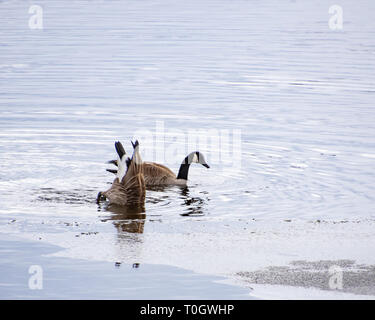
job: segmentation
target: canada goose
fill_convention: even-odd
[[[134,151],[131,159],[127,157],[127,156],[121,142],[116,142],[115,146],[118,156],[116,163],[119,166],[114,180],[110,189],[104,192],[99,192],[97,199],[98,204],[102,198],[108,199],[110,204],[123,205],[144,205],[145,197],[145,185],[142,162],[139,152],[139,144],[137,140],[133,145]]]
[[[191,163],[199,163],[208,168],[210,167],[206,162],[203,154],[197,151],[194,151],[187,155],[182,162],[177,176],[167,167],[163,165],[157,163],[149,162],[143,162],[143,168],[144,180],[147,187],[165,185],[186,185],[188,177],[189,168]],[[120,170],[119,161],[114,160],[107,162],[118,166],[119,171]],[[117,174],[118,170],[106,169],[112,173]]]

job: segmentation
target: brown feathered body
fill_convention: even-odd
[[[170,185],[186,185],[187,180],[181,179],[177,179],[176,174],[167,167],[163,165],[157,163],[151,162],[143,162],[142,168],[143,166],[144,180],[147,187],[155,186]]]

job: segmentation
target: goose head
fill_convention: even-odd
[[[208,168],[210,168],[208,164],[207,164],[204,156],[201,152],[197,151],[195,151],[188,155],[188,163],[199,163],[205,167]]]

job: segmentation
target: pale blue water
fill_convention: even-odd
[[[102,262],[96,262],[74,259],[44,257],[43,255],[60,249],[45,244],[24,242],[17,239],[10,240],[2,238],[0,250],[2,255],[6,255],[6,259],[2,259],[2,273],[7,275],[1,277],[1,284],[0,299],[88,299],[125,299],[129,300],[192,299],[249,299],[248,290],[222,283],[223,278],[219,277],[200,275],[175,267],[156,265],[143,265]],[[39,266],[44,280],[31,280],[37,278],[37,273],[29,266]]]
[[[330,1],[269,1],[188,1],[81,1],[37,2],[43,9],[43,30],[31,30],[28,26],[30,1],[0,2],[0,180],[1,198],[0,213],[1,231],[69,247],[68,256],[102,260],[141,261],[199,268],[199,262],[184,261],[184,252],[198,256],[207,251],[203,246],[210,241],[194,242],[181,251],[181,258],[169,252],[170,246],[177,246],[208,233],[218,237],[238,235],[253,221],[261,221],[264,226],[277,226],[284,220],[299,221],[303,225],[313,221],[359,221],[366,225],[375,218],[374,182],[375,140],[375,26],[373,1],[339,1],[344,11],[344,30],[331,30],[328,25]],[[144,160],[160,160],[177,172],[179,163],[188,152],[198,149],[204,153],[211,168],[192,166],[188,192],[176,188],[147,192],[145,216],[138,220],[130,220],[95,204],[96,193],[109,187],[112,177],[107,171],[105,161],[114,158],[113,142],[120,139],[128,150],[133,137],[140,139]],[[99,233],[82,242],[75,235],[90,231]],[[210,253],[226,265],[228,251]],[[189,140],[193,131],[202,139],[198,144]],[[233,244],[246,251],[246,240]],[[203,263],[205,272],[210,272],[210,258]],[[375,240],[369,233],[369,253]],[[218,146],[213,142],[218,135],[221,139]],[[356,250],[348,248],[347,253],[350,257]],[[94,249],[100,244],[103,248],[99,253]],[[241,270],[240,263],[232,268]]]

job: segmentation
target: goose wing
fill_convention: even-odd
[[[145,197],[145,185],[142,159],[139,153],[139,146],[138,141],[136,141],[132,158],[129,162],[129,166],[127,171],[125,175],[121,181],[121,187],[127,198],[127,202],[132,203],[144,203]]]

